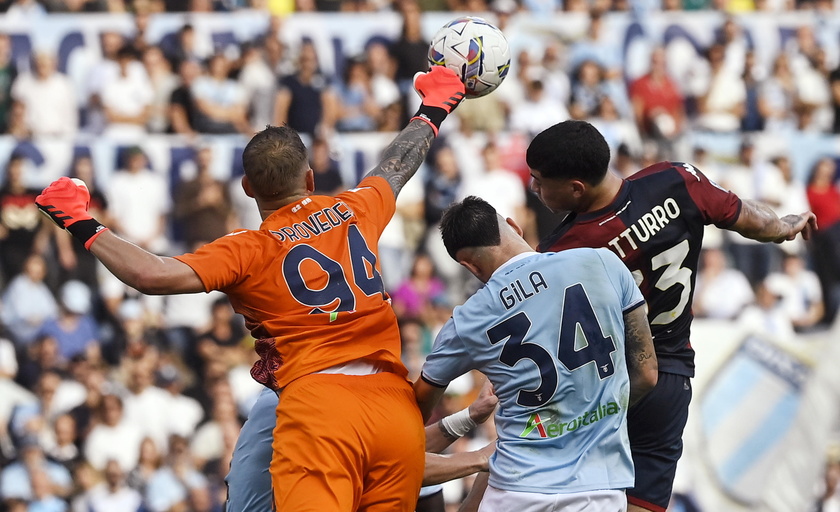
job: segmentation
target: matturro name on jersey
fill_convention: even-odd
[[[631,250],[637,250],[640,244],[648,241],[653,236],[669,224],[671,220],[678,218],[681,212],[677,201],[672,198],[667,198],[662,205],[656,205],[648,212],[644,214],[635,222],[616,237],[609,241],[609,245],[621,258],[625,258],[627,254],[621,243],[622,238],[630,246]],[[628,206],[626,206],[617,212],[616,217]]]

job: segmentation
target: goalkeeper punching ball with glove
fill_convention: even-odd
[[[52,183],[38,195],[35,202],[39,209],[60,227],[66,230],[83,243],[85,248],[89,250],[92,243],[101,233],[108,229],[89,215],[88,210],[90,199],[90,194],[84,182],[75,178],[62,177]]]
[[[414,87],[422,99],[422,104],[412,119],[420,119],[430,124],[437,136],[441,124],[446,117],[465,97],[465,90],[462,82],[455,72],[443,66],[432,66],[428,72],[418,72],[414,78]],[[453,89],[458,90],[452,94]]]

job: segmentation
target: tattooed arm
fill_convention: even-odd
[[[630,382],[630,406],[634,404],[656,385],[658,378],[658,364],[653,345],[652,338],[645,307],[638,307],[624,314],[625,334],[625,346],[626,358]]]
[[[425,158],[435,134],[431,126],[425,121],[418,119],[414,119],[398,135],[395,139],[384,151],[381,162],[365,176],[381,176],[388,181],[396,197],[407,182],[415,173]]]

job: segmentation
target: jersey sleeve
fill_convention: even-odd
[[[431,385],[443,388],[456,378],[474,368],[470,354],[457,332],[454,318],[450,318],[442,328],[436,338],[432,352],[427,357],[422,369],[421,378]]]
[[[631,273],[624,263],[611,251],[605,249],[598,249],[597,252],[611,281],[615,287],[621,302],[622,313],[626,313],[644,304],[645,300]]]
[[[741,200],[736,194],[722,187],[708,178],[704,174],[691,164],[674,162],[673,166],[683,177],[689,194],[701,213],[705,224],[713,224],[718,227],[724,229],[731,227],[738,219],[741,207]]]
[[[259,243],[254,239],[255,231],[240,231],[231,233],[199,248],[196,252],[175,256],[175,258],[191,267],[199,277],[204,285],[206,291],[218,290],[223,291],[241,282],[249,276],[251,266],[262,252]]]
[[[378,176],[372,176],[364,179],[354,188],[338,195],[337,199],[342,201],[359,217],[365,218],[366,222],[375,225],[379,234],[390,221],[395,212],[396,206],[396,198],[387,180]]]

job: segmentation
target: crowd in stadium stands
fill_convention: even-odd
[[[767,71],[755,66],[753,50],[734,17],[727,17],[691,76],[675,77],[661,48],[651,51],[648,72],[626,84],[618,50],[601,44],[603,13],[631,9],[751,11],[755,10],[834,9],[829,1],[758,0],[651,0],[646,2],[561,0],[402,0],[393,6],[377,0],[298,0],[278,9],[301,11],[348,11],[399,10],[405,26],[395,41],[372,41],[361,55],[349,56],[340,77],[322,74],[315,45],[283,46],[283,18],[274,16],[267,33],[232,52],[209,53],[196,45],[192,26],[185,24],[167,45],[148,45],[143,35],[150,16],[165,11],[223,11],[272,5],[231,0],[15,0],[0,2],[4,16],[28,16],[41,12],[135,12],[135,34],[101,33],[103,59],[89,72],[86,103],[78,110],[76,85],[57,68],[57,55],[37,51],[28,70],[17,71],[8,34],[0,34],[0,133],[23,139],[45,135],[72,136],[83,132],[130,139],[147,134],[250,134],[266,124],[286,124],[309,136],[317,191],[329,194],[351,187],[339,171],[331,145],[337,133],[399,130],[416,105],[410,78],[426,66],[427,42],[420,30],[422,10],[490,11],[501,27],[516,12],[589,11],[591,26],[580,40],[546,46],[541,58],[524,51],[513,56],[512,72],[498,92],[460,105],[455,124],[436,141],[423,172],[402,191],[396,218],[382,239],[381,260],[385,282],[400,320],[404,360],[415,379],[438,329],[477,284],[444,251],[435,227],[447,205],[469,194],[480,195],[525,227],[528,240],[534,244],[558,222],[527,189],[529,176],[523,157],[530,136],[563,119],[585,119],[599,127],[614,150],[613,170],[626,176],[657,160],[675,158],[688,133],[703,131],[744,134],[736,161],[718,161],[698,146],[687,160],[723,186],[789,214],[813,209],[821,227],[812,243],[758,244],[710,228],[693,306],[697,317],[728,319],[777,335],[825,328],[835,316],[840,298],[840,178],[835,158],[819,159],[805,182],[793,178],[788,155],[755,156],[750,132],[796,130],[840,134],[840,69],[830,69],[811,28],[803,25]],[[0,495],[6,510],[17,512],[218,511],[225,496],[223,480],[239,428],[260,388],[249,378],[253,341],[223,295],[216,293],[158,298],[141,296],[106,275],[87,251],[40,216],[24,177],[24,156],[15,154],[6,162],[0,189],[0,271],[3,282],[0,351]],[[67,172],[89,184],[93,216],[127,239],[158,254],[190,249],[241,226],[257,227],[236,180],[222,182],[211,173],[212,146],[196,144],[193,173],[173,187],[149,168],[149,159],[139,147],[129,148],[106,190],[98,187],[90,155],[78,157]],[[453,412],[468,404],[476,390],[471,382],[458,382],[444,401],[440,414]],[[455,450],[484,445],[492,432],[483,430],[456,443]],[[458,484],[447,492],[454,503],[466,487]],[[828,486],[836,488],[836,462]]]

